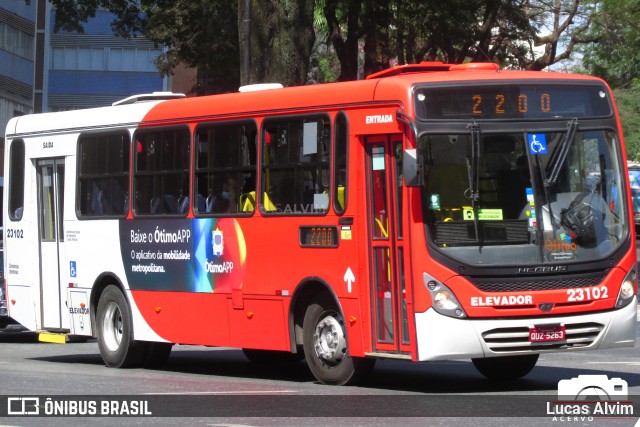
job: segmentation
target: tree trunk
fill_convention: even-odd
[[[240,37],[241,77],[242,84],[272,83],[280,83],[286,86],[302,85],[306,83],[310,57],[315,37],[313,26],[313,0],[273,0],[269,1],[259,0],[238,0],[238,23]],[[245,14],[247,6],[251,6],[249,12]]]

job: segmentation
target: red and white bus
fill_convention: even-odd
[[[97,337],[104,363],[114,367],[153,366],[165,362],[174,343],[242,348],[250,360],[298,360],[304,357],[317,380],[329,384],[351,384],[370,371],[376,358],[418,360],[471,359],[482,374],[494,379],[526,376],[542,353],[634,346],[636,333],[637,275],[634,226],[621,125],[611,92],[603,81],[588,76],[541,72],[506,71],[487,63],[464,64],[422,63],[391,68],[361,81],[177,99],[168,93],[133,97],[110,107],[17,117],[9,122],[6,132],[4,212],[6,305],[9,317],[44,337]]]

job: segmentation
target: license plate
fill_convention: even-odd
[[[566,331],[564,325],[558,325],[554,326],[542,326],[530,328],[529,333],[529,342],[540,342],[561,341],[565,340],[566,336]]]

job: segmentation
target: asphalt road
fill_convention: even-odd
[[[151,415],[124,417],[49,417],[19,416],[0,418],[0,426],[109,426],[114,425],[153,426],[386,426],[390,425],[413,426],[556,426],[560,425],[615,426],[640,426],[640,362],[638,346],[630,348],[542,355],[535,370],[519,381],[490,381],[481,376],[468,360],[417,363],[389,360],[378,361],[370,379],[361,385],[352,387],[335,387],[318,384],[303,363],[264,365],[249,363],[240,350],[176,345],[168,362],[162,369],[111,369],[104,366],[95,341],[62,345],[38,343],[36,335],[28,333],[0,333],[0,414],[7,414],[9,398],[25,396],[56,399],[85,400],[113,399],[117,402],[147,401]],[[629,416],[597,417],[593,420],[570,416],[549,415],[546,404],[557,399],[558,382],[577,378],[581,375],[606,375],[607,379],[620,378],[628,384],[628,400],[635,404],[635,412]]]
[[[419,364],[392,360],[379,361],[369,380],[358,387],[337,387],[321,385],[314,380],[304,362],[278,365],[260,365],[249,362],[239,350],[176,345],[166,366],[157,370],[133,369],[112,369],[104,366],[95,341],[62,345],[37,343],[32,334],[5,334],[0,340],[0,376],[3,386],[0,409],[8,397],[27,396],[58,399],[63,394],[74,399],[110,396],[117,400],[141,400],[150,402],[152,415],[140,417],[110,418],[101,417],[55,418],[21,417],[0,418],[1,425],[30,426],[109,425],[284,426],[398,425],[407,426],[442,425],[506,426],[519,425],[558,425],[559,421],[546,414],[546,401],[557,400],[558,381],[585,375],[605,375],[609,378],[620,378],[627,382],[629,400],[640,400],[640,361],[637,348],[542,355],[536,369],[522,380],[497,382],[484,379],[469,361],[444,361]],[[633,426],[640,414],[622,419],[597,419],[587,425]],[[178,417],[156,417],[169,413]],[[574,421],[571,425],[586,425]]]

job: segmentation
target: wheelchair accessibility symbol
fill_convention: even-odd
[[[547,147],[545,134],[527,134],[528,139],[529,153],[534,155],[543,154],[547,154]]]
[[[77,277],[76,261],[70,261],[70,277]]]

